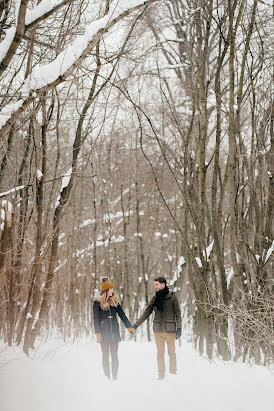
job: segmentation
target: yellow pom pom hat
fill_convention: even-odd
[[[114,286],[112,282],[106,277],[104,278],[102,278],[102,285],[101,283],[102,293],[103,293],[108,290],[112,288],[114,288]]]

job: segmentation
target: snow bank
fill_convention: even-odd
[[[6,365],[0,373],[0,387],[1,411],[88,411],[92,410],[133,411],[152,409],[159,411],[272,411],[273,376],[267,369],[257,366],[252,367],[241,364],[216,362],[210,363],[198,355],[188,343],[184,342],[181,347],[176,342],[179,374],[175,376],[168,374],[165,380],[157,382],[156,352],[154,342],[146,343],[122,342],[119,347],[120,368],[118,381],[112,382],[106,380],[102,372],[100,346],[91,340],[71,345],[54,340],[49,344],[43,345],[32,360],[18,356],[18,351],[13,351],[18,359]]]

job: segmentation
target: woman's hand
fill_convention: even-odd
[[[102,335],[100,333],[96,333],[96,335],[97,343],[101,343],[102,341]]]
[[[131,334],[135,334],[136,333],[136,329],[132,327],[129,327],[128,329]]]

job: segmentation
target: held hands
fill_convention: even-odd
[[[129,331],[132,335],[136,333],[136,329],[132,327],[129,327],[128,329]]]
[[[176,333],[176,339],[180,338],[182,333],[182,329],[181,328],[177,328]]]
[[[102,335],[100,333],[96,333],[96,335],[97,343],[101,343],[102,341]]]

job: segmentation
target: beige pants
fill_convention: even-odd
[[[168,352],[169,358],[169,367],[170,373],[176,373],[177,369],[176,362],[176,355],[175,346],[176,334],[174,333],[161,333],[155,332],[154,335],[157,348],[157,354],[158,370],[159,376],[164,376],[165,374],[165,358],[164,360],[165,352],[165,343],[167,343]]]

